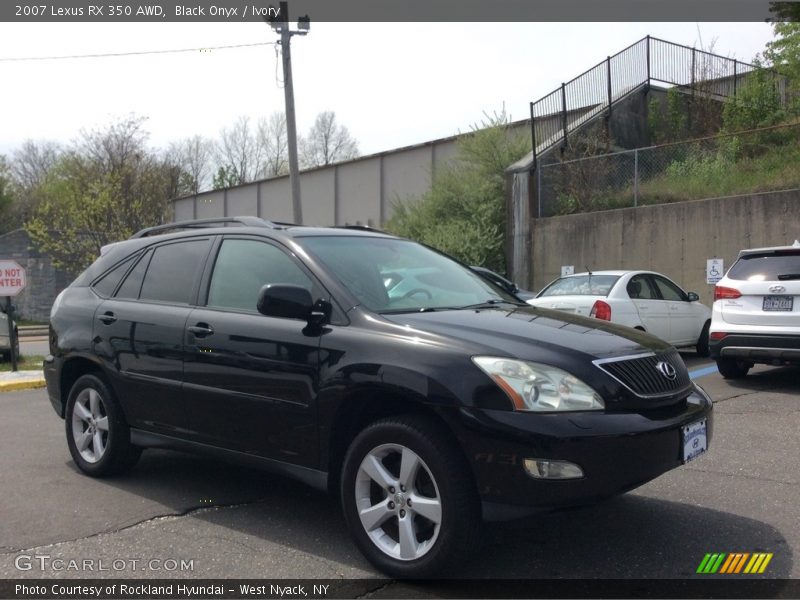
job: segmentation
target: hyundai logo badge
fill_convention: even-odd
[[[656,369],[666,378],[670,380],[675,380],[677,376],[677,372],[673,365],[665,361],[661,361],[656,364]]]
[[[769,287],[769,291],[773,293],[781,293],[785,292],[785,287],[781,285],[774,285]]]

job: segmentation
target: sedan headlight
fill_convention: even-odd
[[[547,412],[603,410],[605,406],[601,397],[590,387],[579,379],[567,372],[548,365],[506,358],[478,356],[472,358],[473,362],[493,379],[512,401],[516,410],[524,411]]]

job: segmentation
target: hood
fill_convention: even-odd
[[[459,341],[461,346],[473,354],[493,354],[549,363],[555,365],[581,357],[591,360],[667,350],[671,348],[669,344],[649,334],[623,326],[592,318],[588,318],[553,310],[530,307],[496,307],[476,309],[450,310],[381,315],[391,322]]]

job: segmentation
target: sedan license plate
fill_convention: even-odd
[[[683,463],[689,462],[705,452],[707,448],[707,431],[706,420],[704,419],[682,427],[683,455]]]
[[[785,311],[789,312],[793,310],[793,296],[764,296],[762,307],[763,311]]]

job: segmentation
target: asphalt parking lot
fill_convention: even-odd
[[[64,437],[64,423],[54,413],[43,390],[0,393],[0,437],[3,441],[0,470],[3,492],[0,501],[0,578],[134,577],[139,578],[380,578],[352,545],[336,502],[330,497],[283,478],[214,461],[165,451],[147,451],[132,472],[116,479],[94,480],[79,474],[70,459]],[[464,568],[464,576],[486,578],[691,578],[707,552],[767,552],[775,554],[762,577],[800,579],[794,553],[800,551],[800,370],[757,366],[743,382],[729,382],[707,367],[713,363],[685,355],[689,368],[715,401],[715,436],[708,454],[632,492],[593,507],[540,515],[519,521],[488,526],[485,542],[475,561]],[[67,570],[70,559],[95,561],[89,570]],[[107,566],[116,560],[114,569],[97,571],[101,559]],[[191,562],[191,568],[170,568],[181,561]],[[64,559],[61,570],[52,567],[55,558]],[[364,592],[374,589],[364,580]]]

